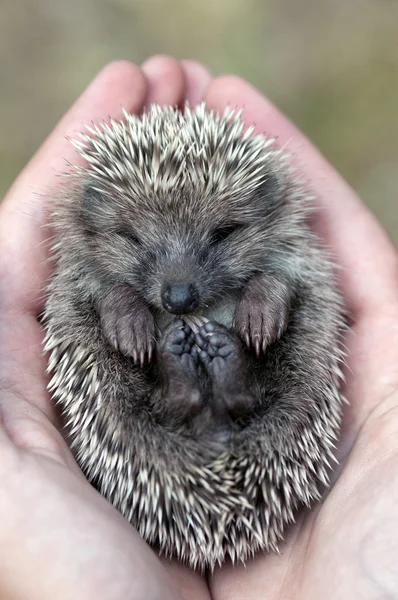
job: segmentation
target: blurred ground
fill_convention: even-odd
[[[295,121],[344,175],[383,222],[396,242],[398,237],[398,2],[393,0],[33,0],[0,0],[0,197],[62,114],[104,63],[115,58],[127,58],[139,63],[153,53],[167,53],[182,58],[195,58],[204,62],[214,73],[235,72],[248,79],[258,87]]]

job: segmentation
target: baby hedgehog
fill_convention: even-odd
[[[332,264],[308,226],[309,198],[281,151],[270,140],[244,129],[240,116],[228,110],[221,116],[202,106],[180,110],[155,106],[141,116],[126,114],[124,120],[91,128],[74,143],[86,164],[73,170],[69,185],[55,204],[50,218],[54,233],[52,252],[56,265],[43,317],[46,333],[45,348],[49,355],[50,393],[63,409],[66,432],[75,455],[88,480],[128,519],[154,548],[195,568],[212,568],[226,559],[245,561],[259,550],[274,550],[299,508],[319,498],[322,483],[327,485],[329,465],[341,420],[341,337],[344,328],[342,302],[336,288]]]

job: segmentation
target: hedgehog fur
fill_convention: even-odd
[[[48,291],[43,319],[51,395],[62,408],[67,438],[87,479],[135,526],[145,540],[160,552],[198,569],[213,568],[229,557],[233,562],[245,561],[259,551],[275,550],[299,509],[319,499],[321,487],[328,484],[330,464],[341,421],[341,339],[344,328],[342,300],[337,290],[333,264],[307,223],[312,203],[296,172],[272,140],[245,129],[239,114],[228,110],[220,116],[201,105],[193,109],[153,106],[141,116],[125,114],[123,120],[93,126],[73,142],[86,164],[74,168],[61,195],[53,201],[50,222],[53,232],[52,254],[56,267]]]

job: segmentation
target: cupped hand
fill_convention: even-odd
[[[349,403],[345,409],[343,430],[337,453],[341,464],[333,478],[333,485],[321,503],[302,515],[280,548],[281,553],[259,556],[245,567],[226,566],[216,572],[211,583],[212,596],[219,600],[370,599],[398,597],[398,390],[398,268],[397,253],[373,215],[369,212],[353,191],[308,141],[274,106],[242,79],[231,76],[225,76],[212,81],[206,93],[208,107],[221,111],[227,105],[243,108],[243,117],[248,125],[255,123],[257,132],[277,138],[277,144],[289,152],[317,198],[318,209],[313,225],[333,253],[338,264],[341,287],[352,319],[351,331],[346,340],[347,363],[344,393]]]
[[[199,101],[211,77],[204,68],[193,62],[180,62],[164,57],[155,57],[139,68],[127,62],[115,62],[102,71],[70,110],[19,177],[0,206],[0,587],[1,600],[172,600],[183,599],[208,600],[210,596],[204,579],[177,565],[162,563],[131,526],[86,482],[58,430],[56,415],[46,392],[45,362],[42,352],[42,332],[37,319],[43,307],[43,290],[50,273],[44,224],[46,206],[62,180],[59,175],[67,169],[67,163],[79,160],[65,136],[74,136],[88,122],[122,117],[122,108],[138,113],[146,103],[181,104],[186,98],[192,103]]]
[[[253,88],[237,77],[223,77],[212,80],[201,65],[156,57],[139,69],[128,63],[111,64],[96,78],[18,179],[0,208],[0,457],[0,598],[36,599],[181,598],[200,600],[211,597],[203,579],[176,565],[163,565],[119,514],[86,483],[58,431],[56,417],[46,395],[45,365],[41,353],[42,332],[36,320],[43,306],[43,289],[51,267],[47,262],[43,228],[45,206],[59,182],[57,174],[65,170],[65,160],[75,162],[76,156],[64,136],[73,135],[88,121],[121,116],[121,108],[139,112],[146,102],[179,104],[186,98],[194,104],[204,96],[209,107],[222,111],[226,104],[241,107],[247,124],[256,123],[256,130],[278,138],[278,144],[287,148],[319,200],[314,226],[333,252],[339,265],[341,286],[352,316],[352,329],[346,341],[348,357],[345,391],[348,400],[338,452],[341,465],[323,502],[302,515],[281,546],[281,554],[259,556],[244,568],[227,565],[216,572],[210,582],[213,599],[232,600],[395,597],[398,591],[395,561],[398,536],[398,438],[397,395],[398,333],[397,255],[385,234],[354,193],[293,125]]]

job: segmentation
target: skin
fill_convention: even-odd
[[[0,596],[3,600],[92,599],[186,599],[249,600],[293,598],[394,598],[398,593],[398,575],[395,567],[398,544],[398,392],[398,326],[397,253],[382,229],[351,189],[293,125],[250,85],[233,75],[213,79],[203,67],[191,61],[178,62],[168,57],[153,57],[140,68],[126,62],[113,63],[104,69],[76,102],[13,185],[0,207],[0,540]],[[255,122],[257,131],[274,135],[292,153],[319,199],[313,225],[333,251],[341,267],[340,282],[352,316],[352,331],[346,340],[349,359],[344,392],[350,403],[345,412],[344,428],[338,450],[340,462],[331,490],[322,503],[301,517],[282,546],[280,555],[259,556],[244,568],[226,565],[207,581],[177,564],[162,564],[128,524],[84,480],[58,430],[56,414],[46,395],[45,361],[41,355],[42,332],[36,320],[43,306],[43,289],[52,269],[47,262],[42,225],[44,203],[50,201],[49,191],[59,185],[57,174],[65,169],[65,159],[76,161],[76,154],[65,139],[88,121],[121,116],[121,108],[139,112],[146,101],[181,104],[185,96],[195,102],[204,97],[210,107],[221,110],[227,104],[243,106],[243,117],[248,123]]]

